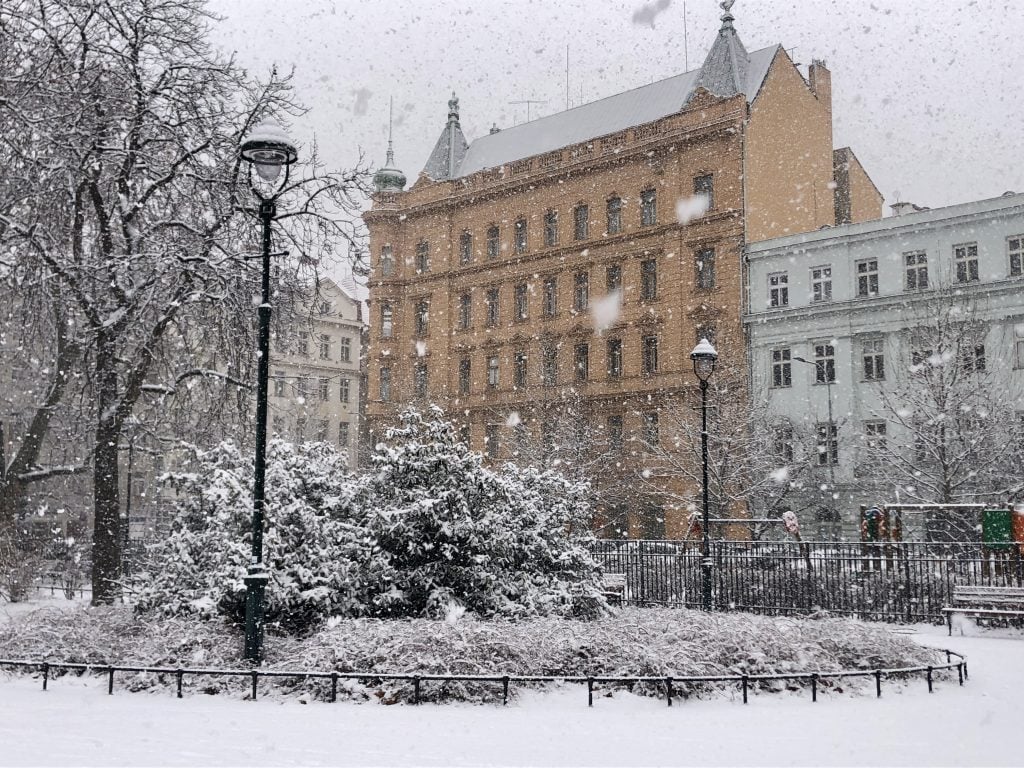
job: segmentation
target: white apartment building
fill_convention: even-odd
[[[361,372],[364,325],[363,306],[359,299],[330,280],[322,279],[319,284],[318,297],[310,311],[310,323],[272,336],[269,396],[269,427],[271,436],[296,442],[314,441],[331,442],[348,452],[350,466],[355,467],[357,459],[361,395],[363,390]]]
[[[1024,194],[1006,193],[1001,197],[931,210],[905,204],[894,206],[895,216],[747,245],[745,252],[747,295],[745,317],[752,398],[763,400],[778,429],[776,444],[783,459],[802,454],[807,468],[796,497],[802,506],[801,518],[817,537],[857,539],[860,505],[900,501],[901,485],[883,481],[884,472],[873,471],[865,460],[872,450],[906,440],[911,406],[897,404],[923,366],[957,365],[956,375],[976,377],[977,388],[997,393],[1008,423],[1019,425],[1024,408]],[[939,360],[921,339],[952,316],[970,320],[972,338],[959,341],[957,361]]]

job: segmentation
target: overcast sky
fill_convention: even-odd
[[[292,131],[303,142],[315,135],[325,159],[333,166],[351,165],[361,149],[377,168],[386,150],[388,98],[395,97],[395,160],[413,183],[443,126],[452,89],[460,98],[462,128],[471,142],[495,123],[503,127],[526,120],[526,106],[509,102],[533,99],[545,102],[531,107],[531,118],[562,110],[566,103],[566,44],[570,46],[570,99],[590,101],[679,73],[699,66],[712,42],[722,10],[712,0],[441,0],[213,0],[209,9],[225,18],[214,29],[214,42],[256,72],[294,67],[297,96],[311,110]],[[1005,0],[830,0],[739,0],[733,9],[736,29],[749,52],[779,42],[805,70],[812,58],[824,58],[833,74],[835,147],[851,145],[890,204],[897,198],[934,207],[1024,190],[1024,10]]]

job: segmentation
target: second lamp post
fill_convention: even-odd
[[[701,604],[704,611],[712,610],[712,572],[713,562],[710,549],[710,527],[708,477],[708,437],[707,414],[707,396],[708,382],[714,371],[718,355],[717,351],[707,338],[702,338],[690,355],[701,389],[702,409],[701,445],[702,449],[702,536],[701,553],[702,597]]]
[[[269,577],[263,561],[263,537],[265,498],[265,473],[266,459],[271,299],[270,285],[271,225],[276,215],[276,203],[288,180],[288,167],[297,160],[297,149],[282,129],[275,122],[265,121],[252,129],[240,145],[240,158],[249,163],[249,186],[259,202],[257,213],[262,224],[262,263],[261,300],[258,309],[258,357],[257,380],[256,447],[253,494],[252,539],[251,561],[245,578],[246,592],[245,659],[261,662],[264,628],[264,594]],[[254,181],[251,171],[254,166],[264,185]],[[283,180],[278,181],[282,167],[286,170]]]

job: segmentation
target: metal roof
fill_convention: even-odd
[[[454,176],[463,177],[486,168],[495,167],[520,159],[541,154],[591,139],[657,120],[680,111],[693,91],[704,68],[694,70],[548,116],[480,137],[471,143]],[[779,46],[775,45],[749,53],[743,91],[750,102],[757,95]]]

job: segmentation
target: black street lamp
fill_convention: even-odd
[[[702,402],[702,428],[701,432],[702,454],[702,489],[703,493],[701,562],[702,584],[702,609],[709,612],[712,608],[712,572],[713,562],[710,550],[710,527],[708,481],[708,439],[707,416],[707,397],[708,381],[714,372],[718,354],[714,347],[706,338],[702,338],[690,355],[700,385]]]
[[[255,470],[253,491],[252,550],[251,560],[245,580],[246,594],[245,658],[257,663],[261,662],[264,630],[264,593],[269,577],[263,562],[263,540],[268,398],[270,325],[271,314],[270,288],[271,224],[276,215],[276,201],[288,182],[289,166],[297,160],[297,149],[280,126],[271,121],[265,121],[253,128],[240,145],[240,157],[249,164],[248,182],[251,190],[260,202],[257,213],[262,223],[262,265],[261,302],[258,309],[258,357]],[[253,165],[264,183],[262,188],[252,177]],[[285,170],[284,178],[279,181],[282,166]]]

